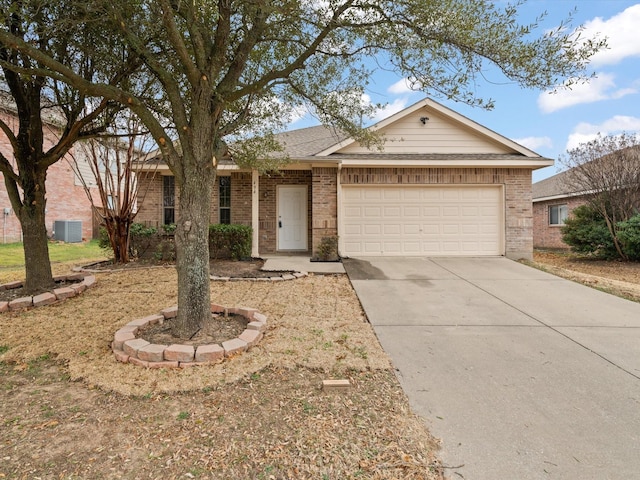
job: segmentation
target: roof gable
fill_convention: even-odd
[[[382,134],[384,143],[382,154],[471,154],[520,155],[530,158],[542,158],[538,154],[430,99],[425,99],[395,114],[369,128]],[[334,154],[371,154],[375,153],[350,137],[316,154],[316,156],[326,156]]]

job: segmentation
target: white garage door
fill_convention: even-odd
[[[344,186],[343,191],[343,256],[372,255],[406,256],[431,255],[451,255],[455,256],[502,255],[503,210],[502,188],[494,186],[431,186],[427,187],[397,186]]]

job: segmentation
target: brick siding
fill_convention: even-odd
[[[465,185],[503,185],[505,197],[505,254],[511,258],[531,258],[533,245],[533,215],[531,197],[531,169],[471,168],[344,168],[341,172],[341,183],[346,185],[361,184],[394,185]],[[337,168],[316,167],[311,170],[287,170],[267,176],[260,176],[259,201],[259,253],[274,253],[277,249],[277,186],[282,185],[308,185],[308,248],[310,253],[315,250],[323,237],[337,235]],[[250,172],[231,172],[231,217],[233,223],[251,225],[251,192],[252,180]],[[152,188],[139,212],[139,221],[157,221],[162,218],[161,201],[161,178],[159,186]],[[214,190],[211,219],[212,223],[218,222],[217,206],[218,190],[217,181]]]
[[[45,220],[48,235],[52,235],[55,220],[80,220],[82,224],[82,236],[85,241],[93,238],[93,215],[90,202],[82,186],[77,184],[76,178],[70,163],[71,156],[67,155],[48,168],[46,184],[47,196]],[[19,221],[13,209],[8,196],[2,173],[0,173],[0,236],[0,242],[8,243],[21,241],[21,229]],[[16,168],[12,149],[7,136],[0,132],[0,151]],[[17,132],[18,124],[16,117],[0,111],[0,119],[7,124],[12,131]],[[47,128],[45,132],[44,150],[51,148],[56,138],[54,134]],[[94,200],[100,201],[95,187],[93,191]],[[9,215],[4,215],[5,208],[10,210]]]
[[[323,237],[332,236],[337,236],[337,168],[313,168],[312,175],[312,252],[316,251]]]
[[[563,249],[569,249],[568,245],[562,241],[561,225],[549,225],[549,207],[557,205],[567,205],[568,213],[570,217],[572,211],[579,206],[585,204],[584,197],[569,197],[571,198],[557,199],[537,202],[533,203],[534,233],[534,248]]]

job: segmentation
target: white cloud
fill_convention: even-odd
[[[289,123],[294,124],[300,121],[309,117],[309,112],[307,107],[303,105],[297,105],[292,107],[290,112],[291,118]]]
[[[593,124],[585,122],[581,122],[574,128],[573,132],[569,135],[566,146],[566,150],[570,150],[575,148],[582,144],[590,141],[596,138],[600,134],[604,136],[626,132],[640,131],[640,118],[636,117],[617,115],[607,120],[600,124]]]
[[[526,137],[518,139],[514,139],[515,142],[528,148],[534,151],[540,148],[553,148],[553,143],[550,137],[545,136],[543,137]]]
[[[406,94],[413,93],[413,91],[410,87],[409,81],[405,77],[390,86],[387,90],[390,93],[396,95],[401,95]]]
[[[619,99],[627,95],[638,93],[636,88],[624,88],[616,89],[615,74],[603,73],[587,82],[574,85],[569,89],[562,89],[554,93],[548,92],[541,93],[538,98],[538,107],[545,113],[549,113],[575,105],[595,102],[604,100]]]
[[[596,35],[600,38],[607,38],[608,48],[597,53],[592,59],[592,65],[596,66],[609,65],[614,65],[626,58],[640,56],[640,43],[638,40],[638,26],[640,23],[640,4],[636,4],[606,20],[601,17],[597,17],[592,20],[585,23],[584,28],[583,37],[590,38]]]
[[[407,107],[408,102],[408,98],[397,98],[393,102],[386,104],[381,108],[377,110],[375,114],[371,119],[374,123],[380,121],[401,111]]]

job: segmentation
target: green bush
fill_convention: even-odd
[[[129,244],[131,257],[135,257],[139,258],[143,257],[147,250],[155,243],[154,241],[158,231],[155,227],[148,227],[141,223],[133,223],[130,227],[130,242]]]
[[[226,255],[235,260],[239,260],[250,257],[251,253],[252,227],[251,226],[231,224],[213,224],[209,226],[209,239],[210,257],[216,259]]]
[[[562,238],[564,242],[570,246],[572,251],[579,253],[590,254],[605,258],[614,258],[618,256],[610,233],[602,216],[587,205],[583,205],[574,209],[571,216],[565,221],[565,225],[562,228]]]
[[[161,228],[166,235],[173,235],[175,232],[177,225],[174,223],[170,223],[172,224],[165,224],[161,226]]]
[[[629,260],[640,261],[640,214],[637,214],[628,220],[617,224],[618,228],[618,238],[622,245],[623,252],[628,256]]]
[[[101,226],[99,232],[98,244],[100,248],[109,252],[109,253],[113,253],[112,248],[106,228],[103,226]]]

